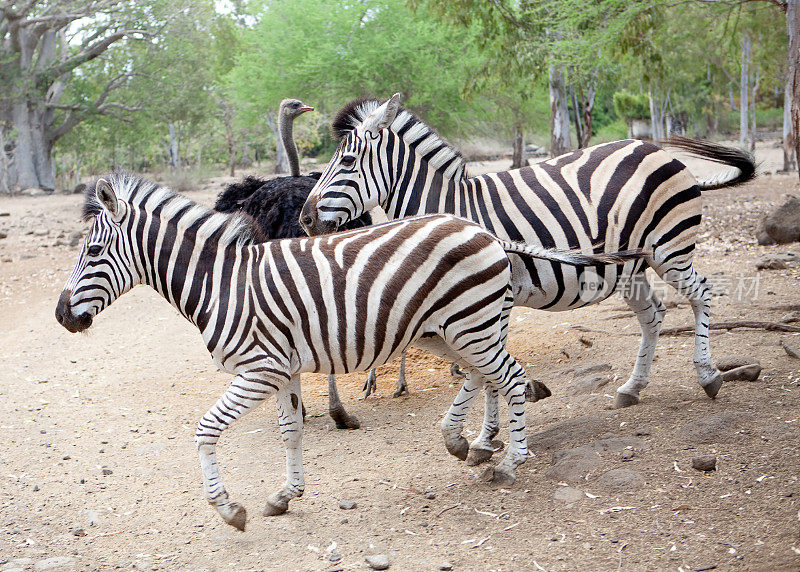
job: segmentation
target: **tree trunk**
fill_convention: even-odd
[[[289,173],[289,163],[287,154],[280,135],[273,111],[269,111],[266,116],[267,123],[274,135],[276,140],[276,159],[275,174],[284,174]]]
[[[233,108],[227,103],[229,102],[223,100],[219,104],[222,110],[222,116],[225,129],[225,137],[227,145],[229,164],[229,175],[234,178],[235,174],[235,132],[233,128]]]
[[[578,148],[583,148],[582,142],[584,140],[582,132],[583,123],[582,122],[582,106],[578,104],[578,99],[575,88],[573,83],[570,84],[569,88],[574,118]]]
[[[516,124],[514,130],[513,147],[512,162],[511,169],[519,169],[526,165],[524,150],[524,135],[522,125]]]
[[[550,124],[551,130],[550,153],[554,157],[563,154],[571,150],[569,118],[567,99],[567,90],[562,68],[559,66],[551,65],[549,69],[549,84],[551,119]]]
[[[651,118],[651,136],[654,141],[658,141],[663,140],[665,136],[664,127],[664,111],[662,105],[659,104],[657,94],[654,93],[651,84],[648,88],[649,103]]]
[[[742,51],[740,86],[740,103],[739,107],[740,115],[740,132],[739,143],[741,147],[745,147],[748,143],[749,131],[748,124],[749,106],[748,102],[749,90],[749,65],[752,49],[752,42],[748,34],[744,34],[741,41]]]
[[[0,193],[6,194],[10,194],[9,177],[10,179],[9,164],[5,149],[6,144],[3,131],[4,127],[1,123],[0,126]]]
[[[793,138],[796,165],[800,165],[800,0],[787,0],[786,9],[787,28],[789,40],[788,61],[789,79],[788,83],[791,101],[791,121]]]
[[[581,103],[582,107],[581,112],[581,117],[583,124],[581,132],[583,138],[579,142],[579,148],[586,148],[590,145],[595,97],[595,91],[593,86],[587,87],[586,95],[583,94],[583,90],[581,90]]]
[[[791,118],[791,106],[790,87],[787,82],[784,94],[783,132],[783,171],[790,171],[796,169],[796,163],[794,153],[794,146],[792,125]]]
[[[15,129],[14,152],[15,180],[13,186],[19,189],[30,188],[39,188],[50,190],[55,189],[55,169],[52,156],[53,144],[45,131],[46,127],[44,119],[44,105],[31,106],[26,102],[15,101],[11,106],[11,122]]]
[[[181,160],[179,153],[179,135],[176,131],[175,123],[170,122],[168,125],[170,140],[168,149],[169,151],[169,163],[171,168],[174,169],[180,167]]]

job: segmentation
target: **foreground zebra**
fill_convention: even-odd
[[[342,141],[309,197],[301,214],[301,223],[310,235],[328,232],[380,204],[391,220],[427,213],[451,213],[475,221],[499,237],[550,248],[608,251],[636,248],[652,251],[651,257],[622,266],[606,266],[601,273],[511,255],[514,303],[539,309],[566,310],[601,301],[619,289],[642,327],[642,339],[632,375],[617,391],[614,405],[621,407],[637,404],[641,390],[647,385],[665,308],[652,290],[644,274],[647,266],[688,298],[695,316],[694,362],[700,386],[713,399],[722,385],[721,375],[712,361],[709,344],[710,283],[694,269],[692,261],[701,213],[700,191],[744,183],[755,175],[755,165],[749,153],[715,144],[677,137],[670,141],[674,147],[738,169],[707,180],[696,180],[682,163],[655,145],[640,141],[626,140],[583,149],[522,169],[467,178],[463,157],[417,118],[399,107],[399,93],[382,105],[376,100],[355,100],[340,110],[332,125],[333,134]]]
[[[300,374],[304,372],[342,373],[368,369],[396,357],[411,343],[469,367],[470,375],[441,424],[448,450],[463,459],[467,453],[467,442],[461,435],[464,419],[478,388],[487,383],[487,391],[503,394],[509,405],[510,442],[507,455],[493,470],[496,483],[512,483],[515,469],[527,457],[523,368],[505,350],[508,317],[512,304],[510,289],[511,271],[506,251],[566,264],[619,263],[641,254],[579,255],[502,242],[473,223],[450,216],[427,216],[318,238],[290,239],[260,243],[250,217],[215,213],[182,196],[130,175],[114,174],[108,181],[100,179],[84,204],[84,217],[93,222],[75,267],[57,303],[56,318],[69,332],[85,331],[99,312],[140,282],[152,286],[200,330],[207,347],[218,367],[236,376],[230,388],[200,420],[196,434],[206,497],[226,522],[243,531],[246,521],[246,509],[229,499],[218,470],[215,451],[220,434],[230,423],[275,393],[281,434],[286,449],[287,479],[284,488],[268,497],[265,515],[285,513],[289,501],[304,491],[301,439],[303,430]],[[488,448],[498,429],[497,410],[488,407],[483,431],[473,446]]]

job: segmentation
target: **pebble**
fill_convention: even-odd
[[[390,565],[388,555],[378,554],[380,555],[372,555],[365,557],[365,560],[370,567],[375,570],[384,570],[388,569]]]
[[[0,231],[0,239],[3,239],[7,238],[8,234],[6,232]]]
[[[71,456],[69,455],[64,455],[62,458],[62,460],[70,460],[71,458]]]
[[[86,536],[86,534],[83,528],[81,527],[76,527],[71,530],[71,533],[75,536],[81,537]]]
[[[453,565],[449,562],[446,561],[439,565],[439,570],[444,571],[449,571],[453,569]]]
[[[787,267],[786,262],[774,256],[766,255],[760,258],[756,261],[755,266],[757,270],[771,270],[786,269]]]
[[[356,502],[350,500],[346,500],[344,499],[339,501],[339,508],[343,510],[351,510],[356,508],[357,506]]]
[[[425,494],[425,498],[429,500],[432,500],[436,498],[436,493],[434,492],[428,492]]]
[[[113,474],[113,470],[112,470],[108,468],[103,468],[102,470],[102,474],[107,476]]]
[[[712,455],[705,455],[692,458],[692,467],[699,471],[703,471],[707,472],[716,470],[716,456]]]
[[[83,234],[81,231],[72,231],[68,236],[68,242],[69,246],[76,246],[79,244]]]
[[[762,367],[758,364],[751,364],[725,371],[722,375],[723,381],[756,381],[762,371]]]
[[[723,356],[716,360],[715,364],[718,369],[723,372],[750,365],[760,365],[759,360],[753,357],[736,355],[729,355],[727,356]]]
[[[572,504],[585,498],[584,492],[578,489],[567,486],[565,487],[560,487],[554,492],[553,500],[557,502],[562,502],[568,504]]]

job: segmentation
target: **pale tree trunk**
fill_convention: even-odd
[[[739,143],[742,148],[748,144],[749,132],[748,122],[749,108],[748,98],[749,94],[749,66],[752,49],[752,42],[748,34],[744,34],[741,41],[742,50],[741,63],[740,94],[740,103],[739,107],[740,115],[740,134]]]
[[[756,111],[756,96],[759,88],[760,80],[760,74],[756,72],[752,90],[750,94],[750,98],[749,103],[750,107],[749,114],[750,112],[749,129],[750,133],[749,140],[751,153],[755,151],[755,147],[757,136]]]
[[[792,127],[795,158],[796,164],[800,166],[800,0],[786,0],[786,14],[789,43],[788,58],[788,80],[791,103],[791,123]]]
[[[513,149],[511,169],[519,169],[526,165],[524,150],[524,136],[522,124],[517,123],[514,128]]]
[[[658,99],[658,95],[654,92],[651,85],[649,85],[648,90],[649,103],[651,119],[651,136],[654,141],[659,141],[665,139],[664,120],[664,114],[668,97],[665,99],[663,104],[660,103]]]
[[[549,69],[549,80],[550,108],[551,112],[550,123],[551,130],[550,153],[553,157],[563,154],[571,150],[569,116],[567,98],[567,90],[563,70],[560,66],[551,65]]]
[[[275,117],[275,113],[273,111],[269,111],[266,116],[267,123],[274,135],[276,140],[276,164],[274,172],[277,174],[284,174],[289,173],[289,162],[287,153],[278,129]]]
[[[180,133],[177,131],[174,123],[170,122],[168,125],[169,135],[170,137],[168,149],[169,162],[171,169],[176,169],[180,167],[181,161],[179,150],[179,141]]]
[[[581,131],[582,138],[579,142],[579,148],[585,148],[589,146],[591,138],[591,134],[595,96],[595,91],[593,86],[589,86],[585,92],[581,89],[580,93],[581,113],[582,128]]]
[[[5,138],[3,132],[3,125],[0,123],[0,193],[8,194],[10,193],[9,180],[10,175],[9,170],[8,160],[5,149]]]
[[[569,88],[573,112],[573,118],[575,125],[577,143],[579,149],[583,147],[582,143],[584,138],[582,132],[583,125],[582,118],[581,107],[578,102],[578,99],[574,85],[571,81]]]
[[[233,128],[233,110],[230,104],[226,101],[221,101],[219,104],[222,110],[222,116],[225,129],[225,137],[227,144],[229,163],[229,175],[234,178],[235,174],[235,132]]]
[[[783,133],[783,171],[790,171],[796,169],[796,164],[794,152],[794,146],[792,125],[791,118],[791,104],[790,87],[787,83],[784,93]]]

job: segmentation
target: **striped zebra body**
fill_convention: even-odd
[[[707,181],[697,181],[680,161],[652,143],[630,140],[604,144],[570,153],[520,170],[467,177],[462,156],[408,111],[400,109],[397,95],[382,105],[374,100],[358,100],[344,107],[333,122],[333,133],[342,141],[304,206],[300,221],[311,235],[330,231],[366,210],[382,205],[390,220],[432,212],[451,213],[475,221],[500,238],[553,248],[603,252],[638,248],[652,253],[645,259],[602,268],[574,267],[511,255],[514,304],[553,311],[573,309],[603,300],[618,289],[636,314],[644,334],[632,376],[617,391],[616,406],[634,405],[649,379],[649,371],[665,309],[643,274],[647,266],[688,297],[694,311],[696,328],[694,361],[700,385],[713,398],[721,387],[721,375],[712,362],[708,340],[710,284],[694,270],[692,262],[701,209],[701,190],[744,182],[753,176],[755,166],[748,154],[713,144],[678,138],[676,146],[738,169]]]
[[[502,394],[509,403],[511,442],[506,457],[495,468],[496,482],[513,482],[515,468],[527,458],[524,408],[525,372],[505,350],[508,316],[513,303],[510,293],[510,264],[502,243],[474,223],[443,215],[410,219],[324,237],[261,242],[247,216],[218,214],[166,189],[128,175],[112,175],[110,183],[100,179],[83,209],[92,226],[76,265],[60,297],[55,317],[71,332],[88,329],[95,315],[140,282],[152,286],[198,328],[217,366],[236,376],[231,386],[199,422],[196,435],[207,498],[229,524],[244,530],[247,514],[242,506],[230,500],[219,475],[215,453],[218,437],[230,423],[271,395],[276,396],[281,434],[286,447],[287,483],[267,499],[266,515],[286,512],[289,500],[303,493],[301,394],[299,380],[302,372],[344,373],[378,366],[398,355],[411,343],[463,364],[472,372],[441,425],[448,451],[464,459],[468,446],[461,434],[464,418],[478,388],[486,384],[493,395]],[[571,263],[621,262],[626,258],[588,257],[532,249],[529,256],[561,256]],[[473,445],[486,449],[498,428],[496,409],[487,408],[485,430]],[[517,252],[526,247],[506,244]]]

